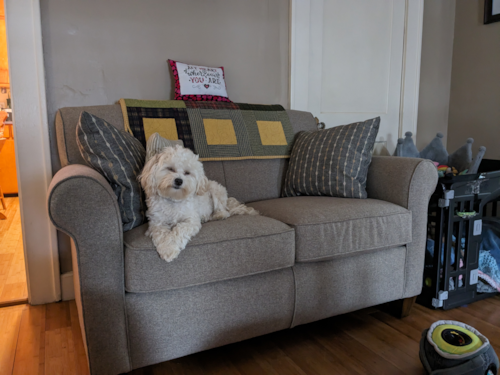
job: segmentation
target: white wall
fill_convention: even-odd
[[[423,148],[435,137],[437,132],[441,132],[445,135],[443,141],[446,145],[448,129],[448,121],[452,64],[455,17],[455,6],[456,0],[424,0],[424,13],[420,81],[419,105],[416,143],[419,150]]]
[[[122,98],[151,99],[173,99],[170,72],[166,60],[172,59],[193,64],[213,66],[224,66],[229,97],[232,101],[241,102],[288,105],[289,49],[289,0],[207,0],[40,0],[41,5],[44,58],[46,73],[49,122],[51,126],[51,139],[55,141],[55,132],[53,126],[55,113],[60,107],[111,104]],[[56,146],[52,146],[54,172],[59,168]]]

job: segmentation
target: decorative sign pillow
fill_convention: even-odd
[[[146,221],[145,213],[146,209],[142,189],[137,178],[144,166],[146,153],[144,148],[138,140],[128,133],[118,129],[104,120],[84,111],[80,116],[77,126],[77,143],[82,156],[89,166],[101,173],[109,182],[117,198],[123,225],[123,231],[127,231],[142,224]]]
[[[216,101],[231,102],[228,98],[226,87],[223,67],[217,68],[208,67],[186,64],[168,59],[175,81],[175,100],[211,101]]]
[[[380,117],[365,121],[323,130],[301,132],[294,143],[282,193],[282,197],[288,197],[301,195],[320,196],[328,196],[352,198],[367,198],[366,187],[366,180],[369,166],[371,162],[373,148],[380,124]]]

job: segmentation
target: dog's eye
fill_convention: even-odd
[[[175,172],[175,169],[171,167],[168,167],[167,169],[172,172]]]
[[[191,172],[187,171],[183,174],[188,175],[190,175],[190,173]]]

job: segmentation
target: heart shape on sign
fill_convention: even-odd
[[[204,87],[208,89],[210,85],[209,84],[205,84]]]

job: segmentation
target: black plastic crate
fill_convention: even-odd
[[[426,263],[424,271],[424,282],[422,294],[417,298],[417,302],[428,307],[449,309],[473,302],[497,294],[495,293],[477,293],[479,251],[482,238],[482,222],[483,216],[497,216],[500,194],[500,161],[492,161],[484,164],[490,168],[499,169],[495,171],[486,171],[484,165],[478,174],[439,178],[436,190],[430,199],[428,214],[428,247],[432,249],[433,240],[433,257],[426,249]]]

